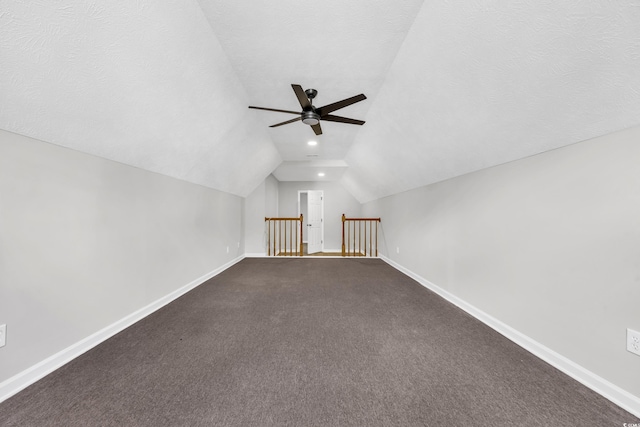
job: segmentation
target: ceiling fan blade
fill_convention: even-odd
[[[301,117],[296,117],[298,118],[292,119],[287,121],[272,125],[269,127],[276,127],[291,123],[302,120],[301,119]]]
[[[279,112],[285,113],[296,114],[300,114],[299,110],[298,112],[289,110],[285,110],[268,108],[260,107],[250,106],[247,108],[254,109]]]
[[[367,98],[364,94],[360,94],[349,98],[345,99],[316,109],[317,113],[324,116],[334,111],[345,107],[363,100]]]
[[[362,125],[366,122],[365,121],[354,119],[339,116],[331,115],[326,115],[321,117],[321,120],[336,122],[352,124],[357,125]]]
[[[303,89],[300,85],[294,84],[291,85],[296,95],[303,110],[310,109],[311,107],[311,103],[308,98]]]
[[[311,125],[311,127],[314,131],[316,135],[320,135],[322,134],[322,130],[320,125],[319,123],[315,125]]]

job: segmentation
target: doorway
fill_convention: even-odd
[[[324,223],[323,219],[324,215],[324,199],[322,190],[302,190],[298,192],[298,215],[303,214],[303,225],[304,233],[303,242],[307,242],[307,254],[322,252],[324,248]]]

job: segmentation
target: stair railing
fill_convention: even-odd
[[[347,218],[344,213],[342,216],[342,256],[361,256],[378,257],[378,225],[382,219],[378,218]]]
[[[265,217],[265,221],[267,236],[267,256],[303,256],[303,231],[302,227],[303,221],[302,213],[299,218],[271,218]]]

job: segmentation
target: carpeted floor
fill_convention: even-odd
[[[562,374],[378,259],[270,259],[245,259],[243,261],[1,404],[0,421],[1,426],[423,426],[620,426],[640,420]]]

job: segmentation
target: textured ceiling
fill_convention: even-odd
[[[363,201],[374,199],[581,141],[640,124],[640,2],[636,1],[522,1],[504,2],[482,1],[464,2],[428,1],[421,9],[367,114],[367,123],[358,134],[346,158],[349,168],[342,178],[343,184]]]
[[[174,0],[115,2],[82,1],[0,0],[0,128],[243,196],[271,173],[282,180],[339,180],[361,201],[371,200],[640,124],[640,2],[634,1],[408,1],[400,2],[363,0],[310,2],[296,0],[266,1]],[[276,128],[267,127],[296,116],[248,109],[248,105],[294,110],[300,109],[291,87],[292,83],[319,90],[313,105],[322,106],[363,92],[369,98],[334,113],[367,121],[364,126],[322,122],[324,134],[316,137],[309,127],[299,122]]]
[[[401,2],[361,0],[329,0],[311,3],[298,0],[264,1],[244,0],[229,1],[217,0],[200,0],[201,7],[238,77],[248,92],[251,105],[297,111],[301,109],[290,84],[296,84],[319,91],[313,103],[317,108],[364,92],[369,99],[337,111],[333,114],[363,120],[391,65],[424,0],[409,0]],[[296,117],[288,114],[253,110],[250,114],[267,130],[286,163],[274,175],[279,179],[302,181],[311,176],[318,177],[300,167],[310,160],[343,160],[359,131],[360,126],[322,121],[323,134],[318,136],[307,126],[299,122],[275,128],[267,127]],[[326,179],[340,177],[343,171],[342,165],[332,171],[325,161]],[[298,174],[292,174],[292,161],[298,161]],[[306,144],[310,139],[319,143],[312,148]]]
[[[0,1],[0,128],[160,173],[245,196],[279,165],[281,158],[264,127],[256,123],[247,107],[249,99],[196,1],[129,1],[125,2],[73,1]],[[250,166],[251,175],[241,166],[245,162]]]

